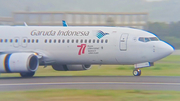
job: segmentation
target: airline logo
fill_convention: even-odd
[[[80,55],[85,53],[86,45],[87,44],[80,44],[82,45],[77,45],[77,47],[80,47],[78,54],[79,55]]]
[[[30,36],[89,36],[89,33],[91,32],[87,31],[78,31],[64,30],[66,31],[58,30],[60,31],[52,30],[47,30],[49,31],[45,30],[38,30],[34,29],[36,30],[32,30],[30,34],[32,35]]]
[[[100,39],[106,35],[109,35],[109,33],[105,33],[99,30],[96,35],[98,39],[99,38]]]
[[[101,47],[92,45],[80,44],[82,45],[77,45],[78,49],[79,47],[78,55],[82,55],[86,53],[85,52],[86,50],[87,54],[94,55],[95,54],[99,54],[99,50],[103,48]]]

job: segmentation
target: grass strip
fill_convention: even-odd
[[[180,92],[176,91],[153,91],[135,90],[80,90],[70,89],[72,90],[66,89],[50,89],[48,90],[27,91],[23,91],[7,92],[0,92],[1,98],[0,96],[0,101],[61,101],[59,100],[68,101],[109,101],[180,101]]]

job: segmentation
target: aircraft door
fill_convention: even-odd
[[[119,46],[121,51],[126,51],[127,49],[127,45],[128,35],[130,34],[125,33],[121,35],[120,40],[120,46]]]
[[[22,46],[23,47],[25,47],[23,48],[27,47],[27,42],[29,40],[25,37],[22,38],[22,44],[21,42]]]
[[[13,46],[17,48],[18,46],[19,48],[19,41],[20,41],[19,37],[15,37],[13,42]]]

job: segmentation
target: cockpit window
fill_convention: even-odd
[[[140,41],[144,42],[144,38],[142,37],[140,37],[139,40]]]
[[[158,41],[160,40],[156,37],[150,37],[150,40],[153,41]]]
[[[139,37],[139,39],[138,40],[142,42],[157,41],[158,41],[160,40],[156,37]]]
[[[147,42],[151,40],[149,38],[145,38],[145,42]]]

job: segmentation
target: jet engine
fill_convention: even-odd
[[[53,64],[52,67],[54,70],[61,71],[75,71],[88,70],[91,68],[91,65],[63,65],[57,64]]]
[[[0,57],[0,73],[24,73],[35,72],[37,69],[39,65],[39,60],[37,56],[32,53],[13,53],[11,54],[1,54]]]

